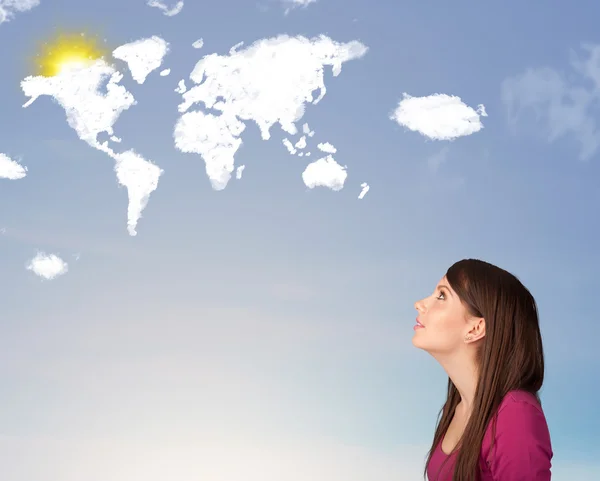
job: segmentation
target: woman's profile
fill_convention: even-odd
[[[528,289],[513,274],[481,260],[466,259],[452,265],[430,295],[414,304],[418,314],[412,345],[430,353],[441,365],[449,376],[447,398],[442,408],[425,467],[426,474],[430,481],[549,481],[552,455],[550,435],[538,395],[544,381],[544,356],[536,303]]]

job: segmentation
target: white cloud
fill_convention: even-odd
[[[431,172],[435,173],[439,170],[440,165],[446,162],[449,150],[450,149],[446,146],[436,153],[431,156],[427,159],[428,166]]]
[[[163,70],[158,74],[161,76],[168,76],[170,74],[171,70],[169,69],[165,69]]]
[[[183,94],[187,89],[185,83],[185,82],[183,79],[179,81],[178,85],[174,91],[177,93]]]
[[[31,98],[22,107],[29,107],[39,96],[48,95],[55,99],[65,110],[68,124],[75,130],[78,136],[92,147],[104,152],[116,161],[115,169],[118,181],[128,189],[129,202],[128,209],[128,230],[131,236],[136,234],[135,227],[148,200],[148,196],[156,189],[158,178],[162,173],[161,169],[132,150],[116,154],[106,141],[101,144],[98,140],[98,135],[103,132],[114,138],[113,125],[122,113],[136,103],[132,94],[119,84],[123,76],[101,58],[88,68],[68,69],[53,77],[30,76],[21,81],[21,87],[25,95]],[[99,91],[103,82],[106,93]]]
[[[344,167],[337,163],[331,154],[315,161],[308,165],[302,175],[303,180],[306,186],[311,189],[318,186],[327,187],[335,191],[341,190],[347,177],[347,173]]]
[[[171,8],[170,8],[164,3],[158,0],[148,0],[147,3],[148,6],[160,9],[165,16],[174,16],[180,13],[184,6],[184,1],[180,0]]]
[[[333,145],[327,142],[323,143],[319,143],[317,146],[318,149],[326,153],[336,154],[337,150]]]
[[[595,154],[600,146],[600,132],[596,119],[598,111],[597,103],[600,99],[600,45],[584,45],[583,49],[587,56],[583,61],[573,56],[571,63],[573,71],[568,76],[546,67],[528,69],[521,74],[507,79],[502,83],[502,98],[507,110],[508,122],[515,131],[524,124],[527,114],[531,114],[526,124],[529,131],[532,126],[540,129],[550,144],[563,137],[572,137],[579,145],[580,160],[586,160]],[[583,86],[584,82],[588,82],[588,86]]]
[[[242,178],[242,174],[244,169],[245,169],[245,165],[242,165],[238,167],[236,171],[236,177],[238,180]]]
[[[15,13],[24,12],[30,10],[39,5],[40,1],[38,0],[0,0],[0,24],[1,24],[10,20],[14,17]]]
[[[198,49],[202,48],[204,44],[204,42],[202,38],[199,39],[193,42],[192,46],[193,48]]]
[[[286,14],[287,15],[292,9],[300,7],[305,8],[309,6],[309,5],[317,2],[317,0],[281,0],[284,5],[286,5],[285,15]]]
[[[295,145],[296,148],[300,150],[305,149],[307,145],[306,138],[305,134],[304,136],[301,137]]]
[[[303,152],[298,153],[298,150],[302,150],[306,148],[307,144],[306,139],[306,135],[304,135],[294,144],[287,138],[283,138],[282,142],[290,154],[293,155],[297,154],[297,152],[300,157],[305,156]]]
[[[292,155],[296,154],[297,150],[288,138],[284,138],[282,141],[283,144],[291,155]]]
[[[366,183],[362,183],[361,186],[362,189],[358,197],[359,200],[363,199],[370,189],[369,185]]]
[[[278,123],[287,134],[294,135],[298,132],[295,123],[303,117],[307,101],[316,104],[325,96],[324,71],[325,66],[331,66],[335,77],[340,74],[343,63],[364,56],[368,48],[359,42],[338,43],[325,36],[309,39],[301,36],[293,37],[283,35],[275,38],[263,39],[242,50],[236,51],[237,45],[226,55],[210,54],[199,61],[190,76],[195,85],[182,95],[183,100],[178,109],[182,113],[174,129],[174,140],[176,147],[183,152],[200,154],[205,162],[207,174],[214,189],[220,190],[226,187],[234,168],[234,156],[242,143],[240,136],[246,127],[245,121],[251,120],[257,124],[264,140],[270,139],[270,127]],[[195,103],[202,103],[204,108],[220,111],[220,115],[198,111],[188,111]],[[312,93],[319,89],[319,96],[314,98]]]
[[[146,78],[151,72],[160,67],[166,54],[169,52],[169,44],[163,39],[157,36],[138,40],[118,47],[114,50],[112,54],[114,58],[125,61],[127,64],[134,80],[140,84],[143,84]]]
[[[51,280],[68,272],[68,264],[59,257],[54,254],[50,254],[48,255],[43,252],[39,252],[26,266],[26,269],[32,271],[37,275],[48,280]]]
[[[477,132],[483,128],[480,117],[487,116],[484,106],[480,104],[476,111],[461,101],[460,97],[443,94],[435,94],[423,97],[412,97],[404,92],[402,100],[389,118],[410,130],[418,132],[427,137],[434,140],[451,140]]]
[[[31,98],[22,107],[29,107],[39,96],[46,95],[53,97],[66,111],[68,124],[76,131],[79,137],[93,147],[108,153],[112,153],[106,141],[101,145],[96,138],[102,132],[113,135],[112,127],[123,111],[129,108],[136,103],[132,94],[119,84],[123,76],[102,60],[98,60],[88,68],[68,69],[53,77],[30,76],[21,81],[21,87],[25,95]],[[108,78],[105,88],[106,94],[100,92],[101,83]]]
[[[206,172],[214,189],[221,190],[225,188],[231,176],[234,166],[234,156],[243,142],[239,137],[245,128],[245,124],[240,121],[233,115],[226,116],[222,115],[216,116],[212,114],[197,111],[187,113],[181,116],[177,122],[174,133],[176,147],[183,152],[200,154],[204,160],[206,167]]]
[[[21,165],[16,161],[13,160],[8,156],[6,154],[0,153],[0,178],[3,178],[13,180],[17,180],[26,177],[27,168]]]
[[[314,135],[314,131],[311,131],[310,127],[309,127],[308,123],[304,123],[303,126],[303,133],[309,136],[309,137],[313,137]]]
[[[128,194],[128,212],[127,219],[128,231],[131,236],[137,235],[136,227],[142,213],[148,202],[150,194],[157,189],[159,178],[163,172],[159,167],[152,163],[147,161],[133,150],[125,151],[114,155],[116,161],[115,170],[119,183],[127,188]]]

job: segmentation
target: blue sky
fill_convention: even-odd
[[[411,346],[414,301],[429,293],[450,264],[466,256],[484,259],[513,272],[529,287],[539,303],[548,369],[542,399],[553,438],[555,479],[574,481],[599,477],[600,389],[594,381],[600,368],[596,307],[599,153],[594,151],[582,160],[582,151],[600,137],[593,127],[599,113],[592,67],[583,44],[599,45],[596,4],[579,1],[577,10],[557,0],[531,10],[514,1],[493,4],[323,0],[287,13],[279,0],[186,2],[181,13],[170,18],[143,2],[42,2],[0,25],[1,61],[2,128],[0,151],[28,167],[25,179],[0,179],[0,289],[3,311],[0,327],[0,478],[15,481],[55,481],[155,479],[316,479],[418,479],[444,394],[446,377],[434,360]],[[289,155],[280,142],[286,135],[274,125],[270,142],[261,140],[258,128],[249,122],[235,162],[246,166],[241,180],[232,179],[223,191],[212,190],[200,156],[178,152],[172,142],[181,97],[172,91],[202,56],[284,33],[309,37],[324,34],[339,42],[361,41],[370,49],[364,57],[345,63],[338,78],[325,68],[326,97],[317,105],[309,105],[301,122],[309,122],[317,140],[337,146],[336,160],[349,168],[344,190],[304,187],[301,176],[308,160]],[[138,224],[138,236],[126,234],[127,192],[117,184],[111,159],[86,145],[67,124],[62,107],[45,96],[26,109],[20,85],[40,44],[60,30],[92,32],[106,39],[111,48],[156,34],[171,43],[163,66],[172,70],[165,78],[154,72],[139,86],[124,69],[123,83],[138,102],[115,123],[115,134],[165,171]],[[418,97],[441,93],[458,96],[469,106],[485,105],[484,129],[450,142],[430,140],[395,123],[388,118],[405,93]],[[24,267],[38,250],[58,255],[70,264],[68,274],[45,282]],[[427,160],[444,150],[447,158],[434,173]],[[364,199],[357,199],[362,181],[371,187]],[[205,39],[202,50],[190,47],[197,38]]]

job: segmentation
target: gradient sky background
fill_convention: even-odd
[[[588,60],[583,43],[600,44],[597,22],[600,7],[593,2],[544,1],[544,7],[524,7],[521,2],[320,0],[286,15],[280,0],[187,2],[179,16],[165,16],[142,1],[49,1],[0,25],[0,151],[29,167],[24,180],[0,180],[0,479],[8,481],[370,481],[421,479],[424,458],[444,399],[446,374],[428,355],[413,348],[414,301],[430,293],[449,265],[464,257],[482,258],[515,273],[531,290],[539,304],[548,368],[542,399],[554,443],[554,480],[600,480],[598,266],[600,156],[595,151],[582,161],[582,144],[594,145],[598,84],[573,67],[574,59]],[[337,161],[348,166],[347,184],[339,193],[324,188],[306,189],[300,176],[308,161],[290,156],[281,144],[284,135],[276,125],[267,143],[249,122],[235,165],[246,164],[242,180],[233,179],[223,191],[213,191],[198,155],[182,154],[172,145],[180,98],[174,89],[203,55],[279,34],[326,35],[339,42],[359,40],[371,48],[364,58],[345,63],[339,78],[326,69],[327,96],[303,116],[315,132],[315,141],[335,144]],[[78,139],[66,122],[63,108],[44,96],[27,109],[18,83],[28,74],[39,44],[60,30],[97,32],[112,47],[157,34],[172,44],[163,68],[171,68],[170,76],[153,72],[142,86],[125,73],[124,83],[139,103],[122,114],[114,128],[124,147],[132,147],[166,170],[138,225],[138,237],[126,235],[127,196],[113,176],[113,161]],[[452,142],[431,141],[388,118],[405,91],[414,96],[455,94],[470,106],[484,103],[484,130]],[[39,249],[62,256],[70,272],[52,281],[43,281],[24,267]],[[427,159],[445,151],[446,160],[434,174]],[[515,121],[509,114],[506,93],[523,109]],[[569,92],[591,101],[567,110]],[[529,84],[505,82],[533,69]],[[362,181],[372,187],[363,200],[357,199]],[[205,47],[196,51],[190,44],[202,36]]]

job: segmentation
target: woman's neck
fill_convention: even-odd
[[[441,359],[436,357],[438,361],[442,366],[459,393],[461,401],[457,408],[468,417],[472,409],[477,383],[478,375],[475,361],[469,355],[466,351],[465,353],[458,354]]]

